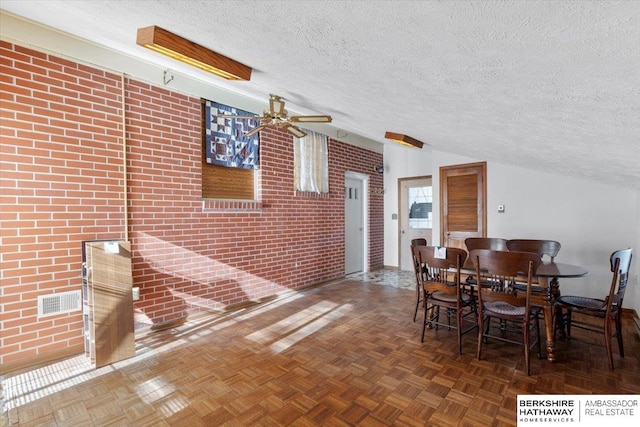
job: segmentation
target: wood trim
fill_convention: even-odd
[[[212,73],[218,76],[231,80],[250,80],[252,71],[251,68],[234,60],[157,26],[150,26],[138,29],[137,34],[137,44],[173,58],[179,61]]]

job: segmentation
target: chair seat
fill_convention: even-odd
[[[485,312],[491,317],[492,314],[500,316],[519,316],[523,317],[526,309],[525,307],[515,307],[508,303],[503,301],[488,301],[484,303]],[[542,307],[535,306],[531,306],[531,316],[537,316],[540,312]]]
[[[512,305],[502,301],[497,301],[493,302],[486,302],[484,305],[485,311],[489,314],[494,313],[498,315],[509,316],[524,316],[526,308],[524,307],[516,307]]]
[[[444,292],[440,291],[436,291],[429,295],[429,299],[436,301],[455,304],[457,302],[457,298],[456,294],[448,294]],[[471,297],[467,294],[461,292],[461,299],[463,304],[471,302]]]
[[[595,310],[593,311],[601,310],[605,304],[603,300],[585,297],[579,296],[561,296],[558,300],[559,303],[571,306],[580,309]]]

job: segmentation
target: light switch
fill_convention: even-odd
[[[505,206],[503,205],[498,205],[498,212],[500,213],[504,213],[505,211]]]

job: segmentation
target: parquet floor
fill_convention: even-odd
[[[137,336],[137,357],[98,370],[92,369],[83,355],[3,378],[4,407],[1,425],[40,426],[435,426],[514,426],[517,394],[640,394],[640,342],[628,317],[624,319],[626,358],[615,357],[616,370],[609,371],[603,345],[576,332],[573,340],[560,342],[556,364],[532,357],[531,377],[523,372],[523,358],[520,347],[488,344],[482,361],[475,360],[475,335],[469,334],[464,337],[464,355],[458,355],[454,331],[428,331],[425,344],[420,342],[421,322],[412,323],[414,292],[410,275],[383,272],[358,276],[284,296],[260,305],[220,315],[199,318],[172,329]]]

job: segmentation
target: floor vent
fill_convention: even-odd
[[[80,290],[74,291],[38,296],[38,318],[65,313],[81,310],[82,306],[81,292]]]

